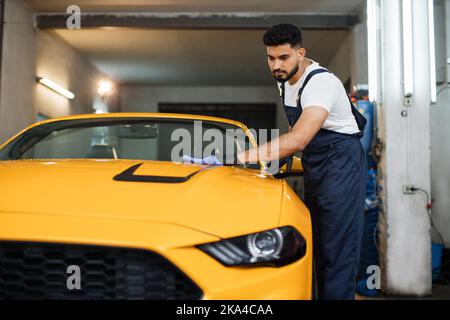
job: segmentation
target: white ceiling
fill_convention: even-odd
[[[141,83],[157,85],[271,85],[273,81],[267,66],[265,50],[261,40],[264,30],[208,30],[204,29],[194,30],[167,30],[124,28],[84,28],[80,30],[56,29],[48,32],[54,32],[90,60],[102,71],[118,82],[127,83]],[[349,14],[360,13],[363,0],[190,0],[78,0],[74,2],[85,12],[156,12],[169,13],[192,12],[224,12],[312,14],[317,13]],[[306,30],[304,37],[304,43],[310,57],[326,67],[349,32],[344,30]],[[36,12],[65,12],[67,6],[73,4],[74,0],[24,0],[26,4]]]
[[[133,83],[144,83],[160,85],[272,85],[272,79],[267,66],[265,48],[261,40],[264,31],[254,30],[158,30],[123,28],[113,29],[90,29],[75,31],[61,29],[53,31],[88,58],[102,71],[110,76],[118,82]],[[337,49],[348,34],[348,31],[305,31],[305,46],[309,51],[309,56],[327,66]]]
[[[33,10],[41,12],[65,12],[69,5],[76,4],[80,7],[82,11],[110,12],[114,11],[119,12],[145,11],[152,12],[270,12],[274,13],[278,12],[299,13],[331,13],[335,14],[344,13],[358,13],[361,5],[365,0],[187,0],[94,0],[24,0]]]

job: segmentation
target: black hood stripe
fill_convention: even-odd
[[[187,176],[183,177],[160,176],[148,175],[134,175],[134,172],[144,163],[140,163],[132,166],[114,177],[113,180],[116,181],[137,182],[152,183],[180,183],[188,181],[191,177],[203,170],[212,167],[209,166],[202,168],[195,172]]]

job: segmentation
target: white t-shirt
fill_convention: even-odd
[[[355,120],[346,91],[341,82],[334,74],[327,72],[314,75],[307,84],[301,96],[301,103],[303,110],[309,107],[315,106],[325,108],[329,113],[328,117],[322,127],[322,128],[340,133],[353,134],[360,131]],[[307,76],[311,71],[322,68],[317,62],[311,61],[314,63],[307,67],[301,78],[293,85],[290,85],[287,81],[285,84],[285,100],[284,102],[286,107],[297,107],[298,94]],[[278,84],[280,89],[281,91],[281,84]]]

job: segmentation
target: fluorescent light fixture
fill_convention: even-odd
[[[437,101],[437,97],[436,74],[436,67],[435,46],[435,42],[434,9],[434,0],[428,0],[428,16],[429,38],[429,44],[430,66],[430,83],[431,103],[435,104]]]
[[[412,0],[402,0],[402,13],[403,35],[403,45],[404,81],[404,96],[409,97],[413,96],[414,92],[414,86],[413,53],[413,40],[412,7]]]
[[[70,100],[74,99],[75,98],[75,94],[68,90],[64,88],[50,80],[46,78],[42,77],[38,77],[37,80],[40,83],[54,91],[59,94],[65,97]]]
[[[108,81],[104,80],[101,80],[99,84],[98,90],[97,90],[100,95],[102,96],[106,95],[110,93],[112,89],[112,83]]]
[[[377,35],[378,27],[378,11],[377,0],[367,0],[367,21],[368,43],[368,67],[369,101],[375,102],[378,98],[378,80],[379,76],[378,71],[378,63],[379,59],[378,54],[378,39]]]

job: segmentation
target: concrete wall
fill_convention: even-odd
[[[351,79],[351,86],[359,84],[368,84],[368,79],[367,42],[366,19],[365,5],[361,13],[361,23],[355,26],[345,40],[340,46],[328,67],[343,83]]]
[[[33,25],[33,12],[19,0],[7,0],[5,4],[5,21],[0,100],[0,144],[20,130],[36,121],[38,112],[50,117],[56,117],[79,113],[92,113],[92,106],[96,90],[96,83],[103,76],[91,63],[54,34],[47,31],[36,30]],[[35,82],[36,76],[45,77],[74,92],[76,96],[74,100],[69,100]]]
[[[34,85],[34,106],[37,111],[49,117],[58,117],[72,114],[87,113],[93,113],[93,104],[96,93],[96,86],[102,75],[91,63],[51,31],[38,31],[35,38],[36,46],[36,71],[33,72],[38,76],[47,78],[75,93],[75,99],[69,100],[44,86],[39,84]]]
[[[437,104],[431,108],[431,183],[433,203],[432,215],[436,226],[444,239],[446,247],[450,247],[450,166],[448,160],[450,157],[450,146],[448,142],[448,137],[450,137],[450,127],[448,124],[450,120],[450,86],[442,91],[438,97]],[[438,242],[441,240],[433,230],[433,241]]]
[[[33,26],[33,19],[32,12],[23,5],[21,1],[11,0],[7,0],[5,4],[5,9],[4,40],[3,47],[1,85],[0,100],[0,143],[21,129],[35,121],[36,117],[36,110],[33,101],[33,95],[35,83],[36,56],[36,44],[35,40],[36,32]]]
[[[450,118],[450,69],[447,75],[444,71],[444,76],[440,75],[449,83],[439,89],[436,105],[432,106],[431,111],[431,181],[433,204],[432,215],[435,223],[446,243],[446,247],[450,247],[450,167],[448,161],[450,158],[450,145],[447,141],[450,136],[450,128],[449,124]],[[446,10],[440,9],[446,13],[447,20],[439,14],[441,20],[436,20],[438,28],[447,30],[443,40],[437,47],[440,48],[444,47],[446,54],[439,53],[436,55],[442,59],[437,61],[437,65],[443,65],[447,57],[450,57],[450,17],[450,0],[446,0]],[[433,232],[433,237],[434,241],[439,241],[439,237]],[[441,39],[442,35],[436,35]],[[442,67],[437,68],[442,70]]]

